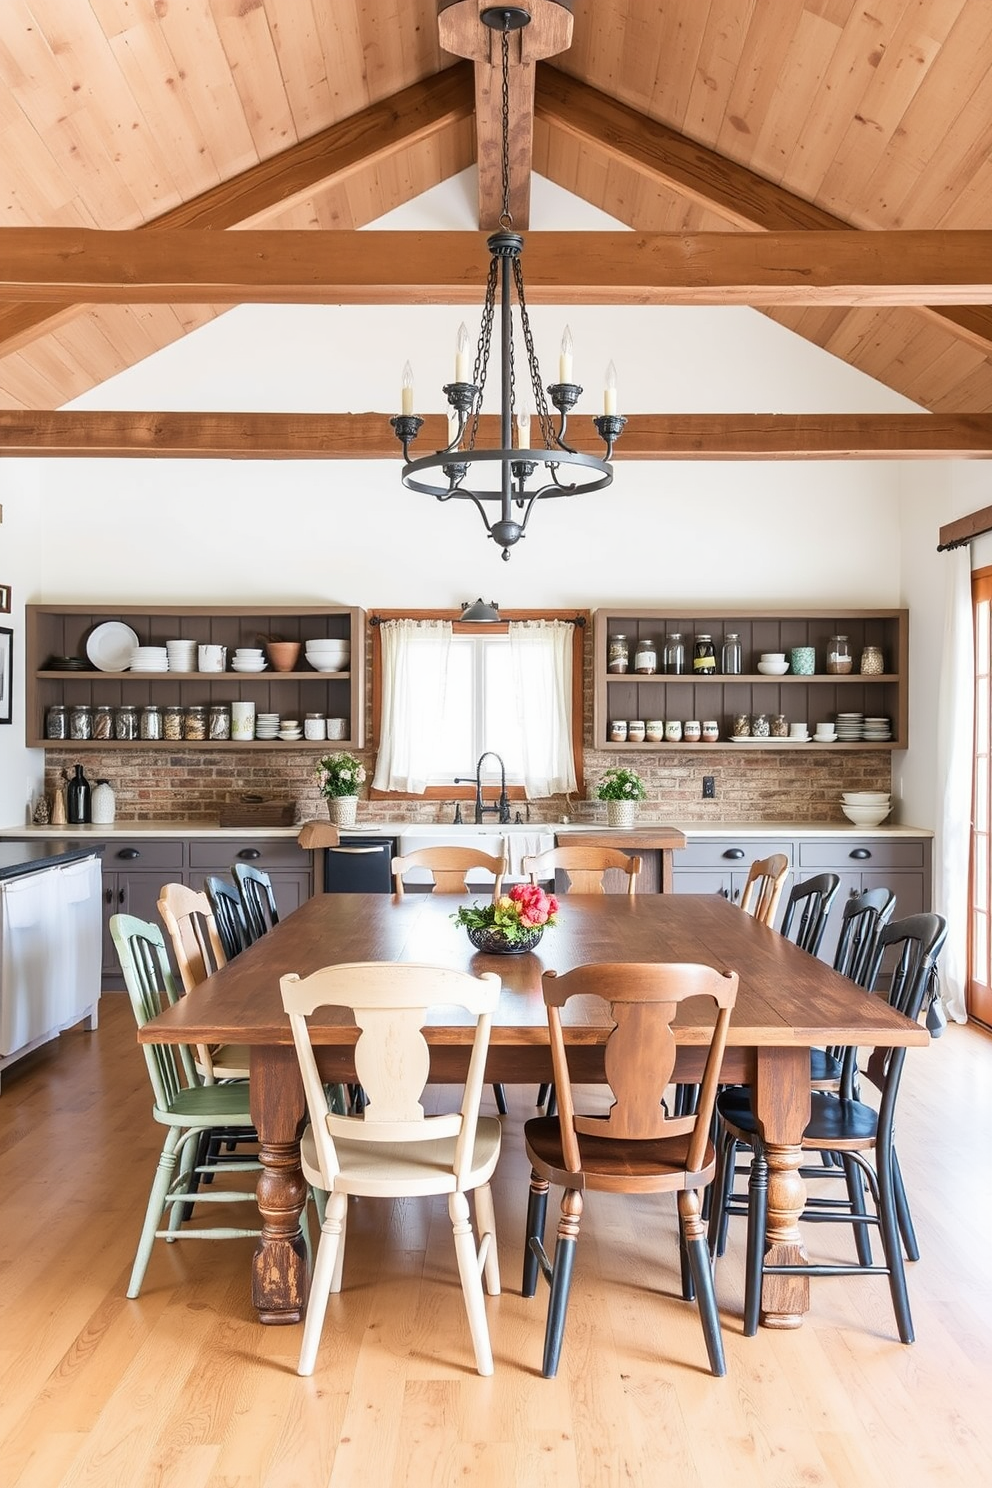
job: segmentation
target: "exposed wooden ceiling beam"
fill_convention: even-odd
[[[573,140],[604,161],[606,170],[613,163],[629,166],[655,182],[672,189],[742,229],[778,232],[794,229],[817,231],[850,231],[852,225],[761,176],[551,66],[543,65],[536,71],[535,114],[554,131]],[[920,311],[986,353],[992,353],[992,310],[969,306],[921,307]]]
[[[502,175],[502,33],[481,22],[480,14],[490,7],[489,0],[437,0],[440,45],[449,53],[472,60],[474,68],[480,228],[490,232],[498,226],[503,204]],[[564,53],[571,46],[573,0],[528,0],[529,23],[508,34],[508,129],[509,205],[514,227],[521,231],[529,225],[530,181],[532,165],[535,68],[537,60]]]
[[[400,459],[400,448],[385,413],[341,414],[295,414],[198,412],[0,411],[0,457],[114,457],[260,459]],[[739,460],[992,458],[992,415],[751,414],[673,415],[630,415],[615,456],[619,460]],[[420,453],[440,447],[447,439],[446,415],[428,414],[414,449]],[[601,450],[601,443],[589,420],[579,417],[568,431],[579,449]],[[498,416],[485,414],[480,422],[480,445],[498,443]]]
[[[276,209],[283,209],[319,190],[330,190],[358,171],[375,168],[409,149],[444,135],[472,116],[474,107],[472,73],[467,63],[459,63],[436,76],[416,84],[308,138],[135,229],[144,232],[190,228],[229,229],[262,222]],[[0,355],[12,353],[73,316],[79,306],[37,303],[0,306]]]
[[[253,231],[225,233],[197,230],[114,232],[67,228],[0,228],[0,296],[23,301],[114,303],[470,303],[479,301],[489,265],[484,238],[459,232]],[[782,232],[761,234],[533,233],[527,237],[525,276],[531,302],[616,304],[893,305],[992,303],[992,231]]]

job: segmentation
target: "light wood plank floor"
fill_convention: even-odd
[[[467,1484],[508,1488],[712,1488],[896,1488],[987,1483],[992,1459],[992,1291],[988,1137],[992,1104],[992,1038],[957,1026],[928,1051],[910,1051],[899,1145],[924,1254],[909,1276],[918,1343],[898,1344],[884,1278],[814,1280],[811,1318],[800,1332],[741,1337],[741,1223],[717,1277],[730,1373],[720,1382],[708,1375],[696,1310],[678,1297],[674,1205],[595,1195],[587,1203],[561,1371],[555,1382],[540,1378],[545,1295],[525,1303],[518,1291],[528,1176],[519,1134],[533,1091],[512,1092],[496,1195],[505,1292],[488,1303],[497,1372],[487,1381],[474,1374],[444,1201],[353,1206],[344,1292],[331,1303],[316,1374],[306,1381],[295,1376],[300,1328],[261,1328],[252,1318],[246,1277],[253,1241],[156,1246],[140,1300],[123,1296],[161,1136],[149,1115],[150,1093],[124,995],[106,996],[99,1033],[71,1032],[3,1074],[0,1108],[2,1302],[0,1306],[0,1482],[7,1488],[436,1488]]]

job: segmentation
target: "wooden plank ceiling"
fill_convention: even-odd
[[[0,9],[0,228],[132,229],[145,228],[351,229],[361,226],[469,165],[475,157],[473,69],[440,47],[435,0],[9,0]],[[574,0],[569,50],[535,66],[533,168],[643,233],[748,232],[992,228],[992,30],[988,0],[774,0]],[[949,414],[992,412],[992,313],[987,304],[954,306],[945,295],[929,307],[797,303],[765,310],[779,322],[934,411]],[[79,307],[42,299],[0,303],[0,409],[46,410],[61,404],[222,312],[223,304],[167,303]]]

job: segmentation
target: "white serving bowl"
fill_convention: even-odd
[[[889,814],[891,809],[890,805],[864,806],[853,806],[842,802],[842,810],[849,820],[856,825],[867,827],[879,825]]]
[[[329,652],[350,651],[351,645],[350,641],[332,638],[325,639],[310,639],[305,644],[306,652]]]
[[[785,652],[781,653],[761,653],[759,659],[766,662],[784,662],[786,658]]]
[[[757,663],[757,669],[759,673],[766,675],[780,676],[786,674],[789,669],[789,663],[785,661],[766,661],[762,660]]]

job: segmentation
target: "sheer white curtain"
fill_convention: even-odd
[[[571,720],[573,623],[564,621],[536,620],[508,623],[512,666],[523,742],[524,785],[528,798],[575,791],[577,787],[572,746]]]
[[[381,623],[382,681],[381,738],[373,784],[376,789],[420,794],[424,793],[436,754],[444,701],[452,627],[449,621],[400,619]]]
[[[967,1021],[965,992],[967,975],[969,916],[969,881],[974,729],[974,636],[971,587],[971,552],[967,545],[945,556],[953,567],[946,610],[942,665],[937,713],[939,732],[937,744],[938,813],[939,832],[934,870],[934,908],[948,920],[948,933],[941,959],[941,993],[948,1016],[959,1022]]]

